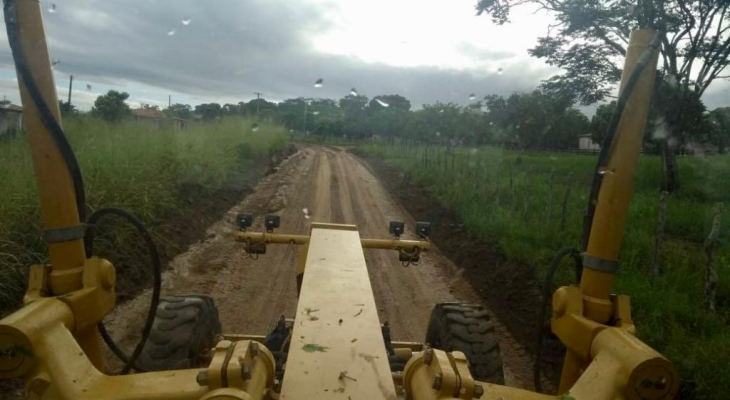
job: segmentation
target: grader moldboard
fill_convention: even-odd
[[[590,235],[582,255],[583,270],[579,286],[560,287],[552,297],[552,330],[568,348],[557,397],[503,386],[502,367],[493,328],[484,309],[468,304],[440,304],[434,309],[425,343],[392,343],[387,325],[379,322],[362,248],[396,249],[404,263],[416,262],[421,252],[429,250],[428,224],[418,224],[419,240],[401,240],[402,224],[391,224],[392,239],[361,239],[355,226],[313,223],[309,236],[280,235],[271,232],[279,223],[277,216],[266,216],[264,232],[249,231],[253,217],[240,214],[238,238],[253,257],[265,253],[267,244],[295,244],[300,246],[298,266],[300,294],[295,319],[282,319],[270,336],[220,335],[220,322],[211,298],[200,295],[159,297],[159,259],[155,260],[157,275],[152,307],[139,345],[129,357],[114,345],[100,321],[115,305],[115,269],[109,261],[87,254],[91,247],[90,229],[102,215],[115,214],[132,222],[151,244],[149,235],[139,221],[121,210],[113,209],[85,218],[84,192],[78,165],[63,132],[38,0],[4,0],[5,21],[18,75],[28,137],[34,163],[51,263],[31,266],[23,307],[0,321],[0,378],[23,378],[30,398],[55,399],[273,399],[303,400],[324,399],[371,400],[404,398],[416,400],[443,399],[668,399],[677,395],[679,380],[673,364],[635,337],[628,296],[611,293],[657,61],[655,34],[647,29],[633,32],[626,57],[614,133],[597,167],[589,229]],[[121,374],[107,375],[102,355],[101,338],[126,362]]]

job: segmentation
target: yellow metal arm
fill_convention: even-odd
[[[263,232],[242,231],[237,234],[237,239],[244,242],[249,241],[253,244],[289,244],[304,245],[309,243],[310,236],[305,235],[278,234]],[[417,249],[421,252],[426,251],[430,249],[430,242],[423,240],[384,239],[362,238],[361,241],[362,248],[367,249],[402,250],[411,252]]]

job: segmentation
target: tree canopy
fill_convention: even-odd
[[[114,90],[110,90],[105,94],[100,96],[95,100],[94,105],[91,111],[92,114],[110,122],[118,121],[130,115],[130,107],[125,101],[129,98],[129,94],[125,92],[119,92]]]

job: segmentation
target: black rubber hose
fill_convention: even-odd
[[[641,55],[618,100],[599,153],[594,173],[583,223],[582,249],[586,249],[588,240],[592,226],[598,194],[601,186],[603,176],[601,171],[606,165],[610,154],[613,141],[614,138],[628,100],[639,79],[641,74],[653,56],[654,51],[658,50],[661,40],[661,33],[657,32],[651,41],[648,48]]]
[[[88,230],[85,239],[86,248],[90,255],[93,251],[94,228],[96,224],[103,216],[112,215],[122,218],[132,224],[143,238],[148,249],[150,259],[153,269],[154,282],[153,283],[153,291],[147,316],[140,340],[132,353],[131,357],[126,356],[109,335],[101,321],[99,324],[99,331],[102,337],[114,354],[126,363],[120,373],[122,375],[129,373],[132,368],[141,371],[143,370],[135,365],[135,364],[148,338],[153,325],[161,293],[161,260],[155,244],[150,233],[144,225],[136,216],[125,210],[117,208],[102,208],[91,215],[88,222]]]
[[[4,0],[4,17],[9,42],[18,73],[39,112],[42,122],[49,131],[59,150],[72,178],[79,218],[82,224],[86,218],[85,193],[82,174],[74,153],[60,125],[51,112],[49,106],[45,101],[31,73],[19,39],[19,33],[16,0]]]
[[[540,313],[536,330],[537,334],[534,358],[533,378],[536,391],[541,392],[542,388],[540,380],[542,351],[545,322],[547,315],[547,311],[554,275],[557,269],[565,257],[570,256],[574,259],[576,271],[576,281],[580,281],[583,266],[581,260],[580,253],[576,248],[566,247],[557,252],[548,266],[547,273],[543,283],[541,294],[542,298]]]

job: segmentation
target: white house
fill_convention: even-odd
[[[579,136],[579,141],[578,146],[579,150],[593,151],[597,151],[601,149],[601,145],[592,140],[592,134],[587,134]]]

